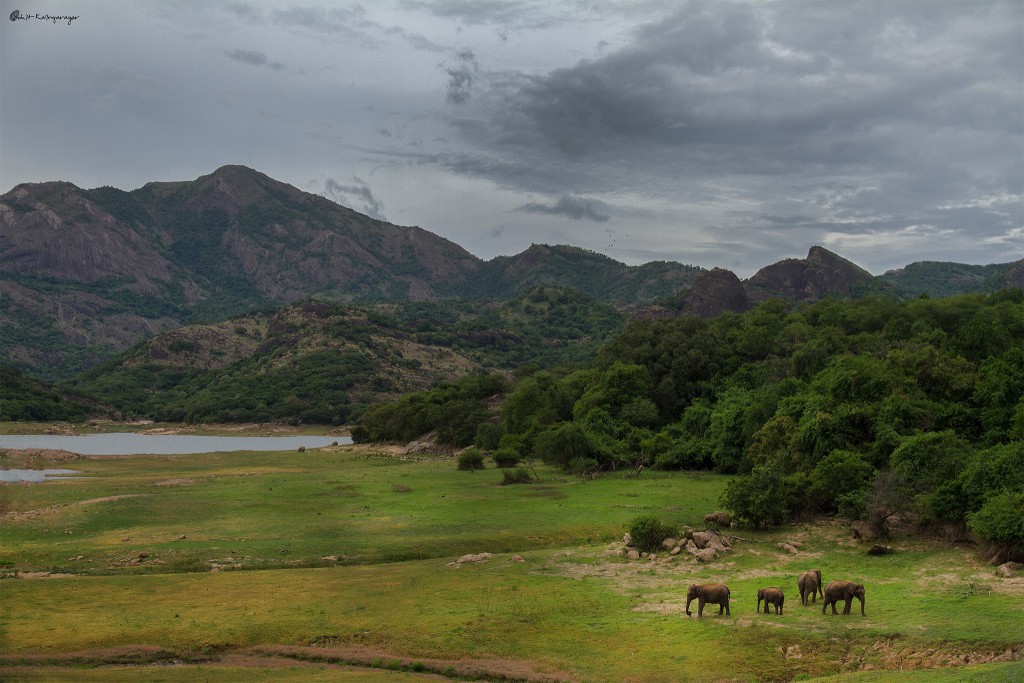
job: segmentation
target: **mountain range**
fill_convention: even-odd
[[[744,282],[729,272],[662,261],[630,267],[601,254],[571,246],[533,245],[521,254],[484,261],[450,241],[421,228],[399,226],[377,220],[242,166],[226,166],[190,182],[153,182],[129,192],[110,187],[85,190],[66,182],[25,183],[0,196],[0,364],[15,366],[47,379],[62,379],[99,363],[147,338],[194,323],[214,323],[261,308],[268,310],[313,298],[336,302],[375,303],[390,301],[512,300],[540,286],[573,289],[598,302],[640,315],[714,315],[725,310],[743,310],[772,296],[798,302],[829,296],[948,294],[1024,286],[1024,263],[984,266],[920,263],[877,277],[821,247],[812,247],[806,259],[788,259],[766,267]]]

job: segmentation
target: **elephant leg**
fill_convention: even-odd
[[[727,616],[731,616],[730,608],[728,599],[726,599],[725,606],[725,611]]]
[[[725,606],[721,603],[719,603],[720,605],[719,615],[722,615],[725,609]]]
[[[705,603],[704,599],[702,596],[698,601],[698,619],[702,618],[702,614]]]

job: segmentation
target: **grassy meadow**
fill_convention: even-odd
[[[501,470],[457,471],[452,458],[402,455],[377,447],[341,447],[298,452],[90,458],[55,464],[83,472],[80,479],[0,488],[0,680],[426,681],[447,680],[597,681],[777,681],[825,679],[853,683],[879,681],[1019,680],[1024,674],[1024,579],[999,579],[966,548],[898,537],[895,554],[870,558],[842,527],[831,524],[790,526],[768,532],[733,530],[742,539],[714,563],[698,564],[685,554],[630,561],[622,554],[621,536],[630,519],[653,513],[668,524],[701,526],[704,514],[715,509],[728,478],[709,474],[643,472],[581,480],[538,466],[539,483],[501,487]],[[821,615],[820,603],[800,606],[795,577],[808,568],[821,568],[824,579],[847,578],[867,585],[866,616]],[[733,592],[732,616],[719,616],[711,605],[701,621],[684,615],[686,586],[708,581],[725,581]],[[780,585],[788,596],[783,616],[754,614],[758,587]],[[0,457],[0,467],[24,466],[24,455]],[[480,562],[454,563],[464,553],[492,553]],[[801,543],[797,556],[777,548],[784,539]],[[31,468],[50,466],[44,457],[34,457]]]

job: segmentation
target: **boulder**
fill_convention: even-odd
[[[1008,562],[1001,565],[996,569],[997,575],[1006,578],[1013,578],[1019,570],[1024,567],[1021,563],[1013,562]]]
[[[627,554],[627,557],[632,560],[638,559],[640,558],[640,554],[637,550],[633,549],[634,550],[629,550]]]
[[[623,541],[624,545],[628,547],[632,546],[633,542],[632,535],[628,532],[626,532],[623,537]]]
[[[718,554],[715,550],[708,548],[697,551],[695,555],[698,561],[707,563],[714,561],[717,557]]]
[[[717,538],[717,534],[710,531],[695,531],[692,535],[693,540],[699,548],[705,548],[710,541]]]
[[[695,555],[700,550],[693,540],[694,539],[688,539],[685,545],[685,549],[691,554]]]
[[[728,548],[722,543],[720,538],[716,537],[707,543],[706,547],[714,550],[720,553],[725,552]]]
[[[779,548],[793,554],[798,554],[798,549],[788,543],[781,543],[777,544]]]
[[[466,563],[478,563],[484,561],[492,556],[492,553],[487,552],[476,554],[470,554],[464,555],[452,562],[446,565],[450,567],[458,567]]]
[[[678,545],[671,549],[670,553],[671,555],[675,555],[679,554],[681,550],[681,546],[678,546]]]
[[[705,524],[716,526],[726,526],[731,522],[731,517],[728,513],[721,511],[715,511],[705,516],[704,519]]]
[[[662,546],[666,549],[669,550],[678,545],[679,545],[679,540],[674,538],[667,538],[662,542]]]

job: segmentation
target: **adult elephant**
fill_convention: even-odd
[[[727,616],[731,616],[729,609],[730,591],[726,585],[720,583],[702,584],[703,585],[694,584],[690,585],[687,593],[686,612],[687,617],[691,615],[690,604],[692,600],[698,599],[698,618],[702,617],[703,608],[706,603],[718,604],[720,607],[719,614],[721,615],[724,611]]]
[[[798,579],[798,586],[802,604],[806,607],[808,595],[812,602],[816,602],[817,595],[821,594],[822,586],[821,570],[809,570],[801,575]]]
[[[756,611],[760,613],[760,605],[763,598],[764,602],[764,613],[769,614],[769,605],[774,605],[775,609],[775,614],[781,614],[784,603],[784,595],[781,589],[774,587],[765,588],[759,589],[757,593],[758,602]]]
[[[847,615],[851,613],[851,605],[854,597],[860,599],[862,616],[865,615],[864,607],[865,603],[865,589],[863,585],[848,581],[842,580],[834,580],[825,586],[823,597],[823,606],[822,613],[825,614],[827,606],[832,605],[832,614],[837,614],[835,603],[841,600],[845,600],[845,607],[843,613]]]

